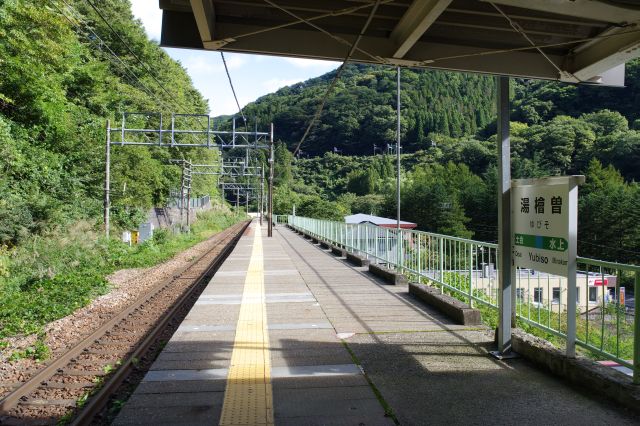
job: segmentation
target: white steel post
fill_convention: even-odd
[[[440,279],[441,283],[444,283],[444,241],[443,237],[439,237],[439,261]]]
[[[421,276],[422,271],[421,254],[421,234],[417,232],[417,266],[418,280],[421,284],[422,281]]]
[[[111,131],[110,124],[110,120],[107,120],[106,125],[106,136],[105,159],[105,175],[104,198],[104,215],[105,231],[105,235],[108,240],[110,231],[110,148],[111,142],[110,135]]]
[[[261,168],[261,178],[260,191],[259,212],[260,226],[264,225],[263,224],[264,196],[264,163]]]
[[[496,79],[497,91],[497,149],[499,166],[498,171],[498,224],[499,228],[498,235],[499,290],[498,347],[498,356],[502,356],[511,352],[512,303],[512,289],[515,284],[512,280],[513,278],[511,230],[511,172],[510,149],[510,113],[509,90],[509,77],[499,75]]]
[[[468,289],[469,306],[471,308],[473,308],[473,244],[469,243],[469,264],[468,268],[469,278],[469,291]]]
[[[576,260],[577,254],[577,219],[578,215],[576,211],[569,210],[568,237],[569,235],[568,250],[568,273],[567,284],[568,288],[567,295],[568,299],[567,304],[567,327],[566,350],[566,357],[575,358],[576,327],[577,328],[576,320],[577,308],[577,264]],[[569,179],[569,199],[568,207],[571,209],[577,209],[578,203],[578,183],[576,179]]]
[[[274,169],[274,128],[273,123],[271,123],[270,130],[269,155],[269,174],[268,211],[268,237],[272,237],[273,233],[273,191]]]
[[[397,99],[397,114],[396,145],[396,159],[397,167],[396,190],[397,216],[397,221],[396,260],[397,270],[401,272],[402,270],[402,247],[400,219],[401,213],[401,159],[400,155],[401,151],[401,102],[400,95],[401,73],[401,68],[397,66],[397,91],[396,95]]]

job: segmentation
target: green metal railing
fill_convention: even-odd
[[[534,270],[516,269],[515,312],[519,321],[563,342],[567,331],[567,313],[570,303],[576,304],[577,322],[576,345],[586,349],[593,357],[611,360],[632,370],[634,382],[640,384],[640,321],[621,304],[626,288],[635,284],[635,289],[640,289],[640,267],[578,257],[577,296],[575,301],[568,300],[567,279]],[[376,263],[398,270],[415,282],[430,282],[469,304],[493,312],[498,310],[498,246],[494,244],[421,231],[379,227],[371,224],[353,224],[294,216],[275,216],[276,223],[285,223],[318,239],[343,248]],[[634,312],[640,312],[640,298],[636,297]]]
[[[288,224],[288,215],[274,215],[273,217],[273,221],[275,225],[282,224]]]

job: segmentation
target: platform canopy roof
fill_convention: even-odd
[[[640,55],[640,2],[633,0],[293,0],[159,0],[163,15],[161,44],[165,46],[333,60],[342,61],[365,25],[371,12],[376,10],[351,59],[357,62],[453,70],[597,84],[621,85],[624,78],[623,63]]]

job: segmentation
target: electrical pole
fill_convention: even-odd
[[[187,232],[190,232],[190,217],[191,185],[191,162],[186,160],[183,164],[183,169],[184,167],[186,177],[187,193],[187,207],[186,216]]]
[[[111,146],[110,134],[111,130],[110,125],[110,120],[107,120],[106,125],[106,134],[105,163],[105,175],[104,198],[104,214],[105,234],[107,239],[109,238],[110,230],[110,144]]]
[[[181,228],[183,227],[184,223],[184,207],[185,195],[184,191],[185,181],[184,168],[184,164],[181,170],[181,185],[180,206],[180,224]]]
[[[264,202],[264,181],[265,177],[264,172],[264,164],[263,162],[261,169],[261,176],[260,191],[259,212],[260,222],[260,226],[264,225],[263,224]]]
[[[269,157],[269,164],[270,168],[269,173],[268,210],[268,237],[272,237],[273,233],[273,189],[274,167],[274,127],[272,122],[271,124],[270,134]]]

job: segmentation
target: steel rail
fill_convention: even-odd
[[[224,236],[217,234],[217,236],[222,237],[222,241],[200,256],[192,263],[180,269],[173,275],[152,288],[143,295],[137,298],[118,314],[110,319],[68,350],[50,362],[21,385],[5,396],[0,402],[0,412],[7,412],[18,405],[22,398],[26,397],[32,392],[41,387],[42,382],[51,377],[91,346],[113,328],[172,284],[184,274],[197,265],[215,250],[225,241],[227,236],[240,227],[233,241],[239,239],[250,222],[248,221],[223,231]],[[204,275],[195,278],[194,283],[200,281]],[[210,272],[211,268],[206,268],[204,273]],[[151,344],[145,339],[142,344]],[[228,245],[233,247],[233,243]]]
[[[102,410],[107,403],[110,396],[114,393],[135,367],[136,360],[141,358],[157,340],[169,324],[178,314],[190,297],[200,288],[200,284],[211,278],[224,261],[246,229],[250,222],[247,221],[230,241],[223,240],[198,259],[192,266],[223,244],[226,244],[222,251],[218,254],[210,265],[194,281],[186,290],[148,334],[146,338],[141,342],[133,353],[126,358],[110,378],[96,393],[92,395],[73,420],[70,425],[89,425],[97,414]]]

